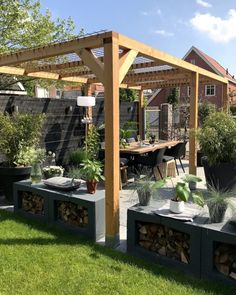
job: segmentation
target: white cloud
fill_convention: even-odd
[[[236,10],[232,9],[230,9],[226,18],[224,19],[220,17],[217,17],[208,13],[207,14],[203,14],[197,13],[196,14],[191,20],[190,18],[190,22],[194,28],[203,33],[204,33],[210,38],[214,41],[218,43],[227,43],[236,38]]]
[[[162,29],[163,30],[154,30],[153,33],[166,37],[170,37],[174,36],[174,33],[170,32],[168,32]]]
[[[157,15],[161,16],[159,15],[162,15],[162,11],[159,9],[155,9],[157,10],[143,11],[139,12],[142,14],[140,15],[146,16]]]
[[[196,3],[201,6],[207,8],[213,7],[211,6],[213,5],[208,2],[201,0],[196,0]]]

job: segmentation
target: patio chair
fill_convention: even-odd
[[[140,155],[136,160],[136,164],[143,166],[150,167],[152,170],[152,175],[156,176],[155,175],[155,170],[154,172],[155,167],[156,167],[158,171],[161,178],[163,179],[163,176],[161,171],[160,166],[163,162],[163,158],[166,148],[161,148],[163,149],[158,149],[152,152],[150,152],[145,155]]]
[[[171,148],[166,150],[165,154],[163,159],[167,161],[168,161],[168,157],[172,157],[172,160],[174,157],[176,169],[177,171],[178,176],[179,174],[178,168],[177,166],[177,162],[176,160],[178,159],[181,165],[183,171],[185,174],[185,170],[183,164],[181,160],[182,159],[185,157],[186,151],[186,147],[187,141],[183,142],[181,142]]]
[[[120,189],[122,189],[122,182],[125,186],[128,182],[127,173],[127,171],[129,161],[129,159],[125,157],[121,157],[120,155]],[[98,155],[98,160],[101,161],[104,165],[105,161],[105,151],[103,150],[99,150]]]

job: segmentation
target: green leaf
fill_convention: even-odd
[[[189,175],[184,175],[186,176],[182,178],[182,180],[188,183],[191,182],[200,182],[203,180],[201,178],[191,174],[187,174]]]
[[[185,202],[187,202],[190,196],[191,192],[190,190],[186,184],[187,183],[182,183],[178,182],[176,186],[176,193],[177,199],[179,199]]]
[[[204,203],[204,199],[203,196],[201,192],[192,192],[192,198],[194,203],[202,207],[203,207],[205,202]]]

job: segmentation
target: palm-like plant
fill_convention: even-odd
[[[236,207],[235,203],[232,198],[235,196],[231,191],[222,191],[215,187],[211,186],[210,186],[208,191],[207,194],[206,203],[208,207],[210,219],[211,222],[214,223],[222,222],[224,218],[226,211],[229,206],[232,211],[235,211]]]
[[[166,179],[155,181],[151,180],[151,178],[145,177],[146,178],[139,179],[134,185],[134,187],[138,194],[139,200],[140,205],[144,206],[149,204],[152,196],[157,190],[161,188],[165,185],[166,181]]]
[[[189,183],[193,183],[192,182],[196,183],[202,181],[201,178],[198,177],[194,175],[189,174],[182,178],[182,182],[177,182],[176,186],[175,187],[175,196],[173,199],[173,201],[177,201],[175,202],[182,201],[187,202],[191,197],[193,201],[193,202],[198,205],[202,207],[204,206],[204,200],[202,195],[201,192],[197,191],[192,192],[189,188]]]

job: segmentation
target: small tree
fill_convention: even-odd
[[[120,88],[120,100],[123,101],[128,102],[132,102],[136,100],[137,100],[138,96],[137,91],[133,89],[126,89]]]
[[[52,17],[51,12],[47,9],[45,13],[41,12],[40,0],[35,1],[33,0],[0,0],[0,53],[6,53],[20,49],[43,45],[53,42],[58,42],[75,36],[75,26],[73,21],[70,17],[67,19],[63,19],[57,18],[55,21]],[[48,80],[46,84],[43,79],[38,79],[26,77],[23,77],[19,80],[15,80],[9,75],[0,75],[0,89],[6,89],[13,84],[17,83],[18,81],[22,82],[26,89],[31,93],[36,83],[41,85],[42,84],[49,86],[51,82]],[[81,30],[78,35],[83,33],[83,30]]]
[[[205,121],[208,116],[216,111],[216,106],[213,104],[209,102],[206,102],[206,101],[202,103],[199,103],[198,108],[199,124],[199,126],[203,126],[201,125],[204,124]]]
[[[177,88],[172,88],[170,93],[168,97],[167,98],[167,102],[173,106],[173,108],[174,110],[177,106],[179,102],[179,92]]]

